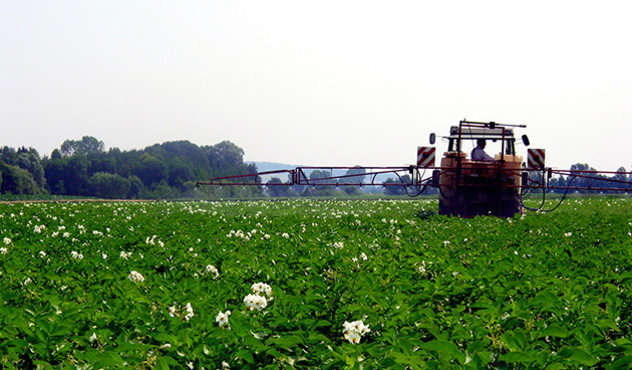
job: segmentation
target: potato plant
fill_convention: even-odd
[[[0,203],[0,364],[5,368],[245,368],[291,369],[296,368],[550,368],[626,368],[631,365],[632,201],[627,198],[573,198],[553,213],[531,213],[509,219],[482,217],[466,219],[434,215],[436,200],[308,200],[225,202]]]

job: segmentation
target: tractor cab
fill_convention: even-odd
[[[473,148],[476,144],[475,143],[480,139],[495,143],[500,142],[501,147],[500,154],[511,155],[515,155],[515,137],[511,128],[497,127],[493,124],[494,128],[482,127],[468,127],[452,126],[450,129],[450,134],[447,138],[449,143],[448,146],[448,152],[459,152],[463,150],[464,143],[469,141],[473,143]]]

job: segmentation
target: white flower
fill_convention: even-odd
[[[358,344],[360,341],[361,337],[358,333],[354,332],[349,332],[346,334],[344,334],[344,338],[353,344]]]
[[[91,342],[95,342],[93,341],[97,340],[97,338],[96,333],[93,332],[92,336],[90,336],[89,341]]]
[[[145,281],[145,280],[144,276],[140,273],[136,271],[131,271],[128,276],[128,279],[133,282],[136,283],[141,283]]]
[[[365,261],[369,258],[367,256],[363,251],[360,256],[361,259]]]
[[[4,255],[7,254],[8,250],[6,247],[0,247],[0,254]]]
[[[192,307],[190,303],[187,303],[184,310],[185,310],[184,320],[188,322],[194,315],[194,313]]]
[[[343,325],[343,332],[344,338],[353,344],[359,344],[361,337],[371,331],[368,325],[366,325],[360,320],[349,322],[345,321]]]
[[[169,316],[172,317],[178,317],[188,322],[194,315],[193,309],[190,303],[187,303],[183,309],[182,310],[176,307],[176,305],[169,307]]]
[[[23,283],[24,287],[25,286],[31,283],[32,281],[30,277],[28,277]]]
[[[82,254],[75,251],[71,251],[71,258],[74,259],[80,260],[83,259],[83,255]]]
[[[253,294],[248,294],[244,299],[244,303],[248,309],[252,311],[253,310],[261,311],[263,309],[267,307],[267,299],[264,297],[259,295]]]
[[[213,274],[214,276],[214,278],[218,278],[220,274],[216,267],[215,267],[212,265],[207,265],[205,268],[207,273]]]
[[[288,233],[283,233],[281,236],[286,239],[289,239],[290,237]]]
[[[343,326],[345,329],[345,331],[350,331],[359,333],[360,335],[364,335],[369,332],[371,331],[368,325],[365,325],[362,320],[356,320],[358,321],[348,322],[346,320]]]
[[[227,310],[224,314],[220,311],[216,317],[215,321],[217,322],[220,327],[230,330],[230,326],[228,322],[229,316],[231,315],[231,311]]]
[[[342,242],[335,242],[333,245],[334,248],[339,249],[343,249],[344,247],[344,243]]]
[[[268,296],[271,296],[273,293],[271,288],[270,285],[260,282],[256,283],[251,286],[251,290],[256,294],[260,295],[264,293]]]
[[[572,232],[568,232],[563,235],[566,237],[571,237],[572,236]]]
[[[39,251],[39,254],[40,258],[44,258],[48,256],[47,255],[46,252],[42,251]]]
[[[120,258],[127,260],[128,258],[132,256],[132,252],[128,252],[122,251],[120,253]]]
[[[11,242],[12,242],[10,238],[6,237],[4,237],[4,244],[7,245],[11,244]]]

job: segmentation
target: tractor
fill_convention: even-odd
[[[516,139],[513,128],[526,128],[526,126],[491,122],[480,122],[461,120],[458,126],[452,126],[448,136],[441,137],[448,141],[448,147],[441,160],[440,166],[435,166],[436,147],[417,147],[417,165],[390,167],[355,166],[351,167],[298,167],[290,169],[220,177],[198,182],[197,185],[270,187],[275,186],[366,186],[396,186],[405,189],[406,194],[412,197],[424,194],[427,188],[437,188],[439,193],[439,214],[466,217],[489,215],[501,217],[512,217],[526,210],[548,212],[554,210],[561,204],[570,190],[583,190],[617,192],[632,192],[632,172],[616,172],[575,170],[563,171],[544,166],[545,149],[528,149],[526,163],[516,152]],[[465,143],[476,143],[479,139],[501,145],[499,153],[492,157],[474,159],[465,152]],[[530,191],[541,191],[542,201],[538,207],[526,207],[523,202],[523,196]],[[550,209],[544,209],[547,193],[561,189],[565,191],[557,206]],[[565,186],[551,185],[550,181],[553,175],[566,176]],[[263,182],[264,177],[287,174],[288,182],[273,181]],[[316,170],[330,175],[310,180],[310,173]],[[522,134],[521,143],[529,147],[529,138]],[[431,133],[429,142],[434,146],[437,136]],[[617,183],[620,187],[604,186],[604,182]],[[581,185],[573,186],[574,179],[582,178]],[[394,176],[396,181],[383,180],[386,175]]]
[[[448,150],[444,153],[441,163],[440,169],[434,170],[434,185],[439,188],[439,214],[472,217],[478,215],[493,215],[503,217],[510,217],[517,213],[523,213],[521,195],[523,158],[515,153],[516,140],[514,136],[513,127],[526,127],[522,125],[514,125],[461,121],[458,126],[451,126],[449,135],[444,138],[448,140]],[[480,140],[489,141],[496,143],[500,142],[501,150],[492,160],[476,160],[463,151],[465,142],[479,142]],[[523,135],[522,140],[525,145],[529,144],[528,136]],[[435,135],[431,134],[431,145],[435,140]]]

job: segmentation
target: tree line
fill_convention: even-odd
[[[629,189],[628,192],[632,192],[632,175],[628,176],[626,169],[621,166],[613,175],[609,176],[602,174],[596,174],[586,173],[576,176],[560,176],[552,178],[549,182],[549,186],[559,187],[552,191],[560,194],[566,192],[567,187],[572,188],[579,187],[587,190],[578,190],[579,193],[609,193],[610,191],[600,189]],[[588,164],[578,163],[571,166],[570,171],[598,171]],[[596,188],[600,190],[588,190],[591,188]]]
[[[177,141],[158,144],[139,150],[123,151],[117,148],[106,150],[103,142],[91,136],[85,136],[79,140],[66,140],[48,156],[41,157],[35,149],[23,147],[16,149],[5,146],[0,150],[0,192],[4,194],[81,196],[118,199],[204,198],[209,197],[247,197],[260,195],[261,189],[254,187],[196,188],[197,181],[213,177],[256,173],[256,166],[243,161],[244,150],[229,141],[224,141],[212,146],[198,146],[188,141]]]

